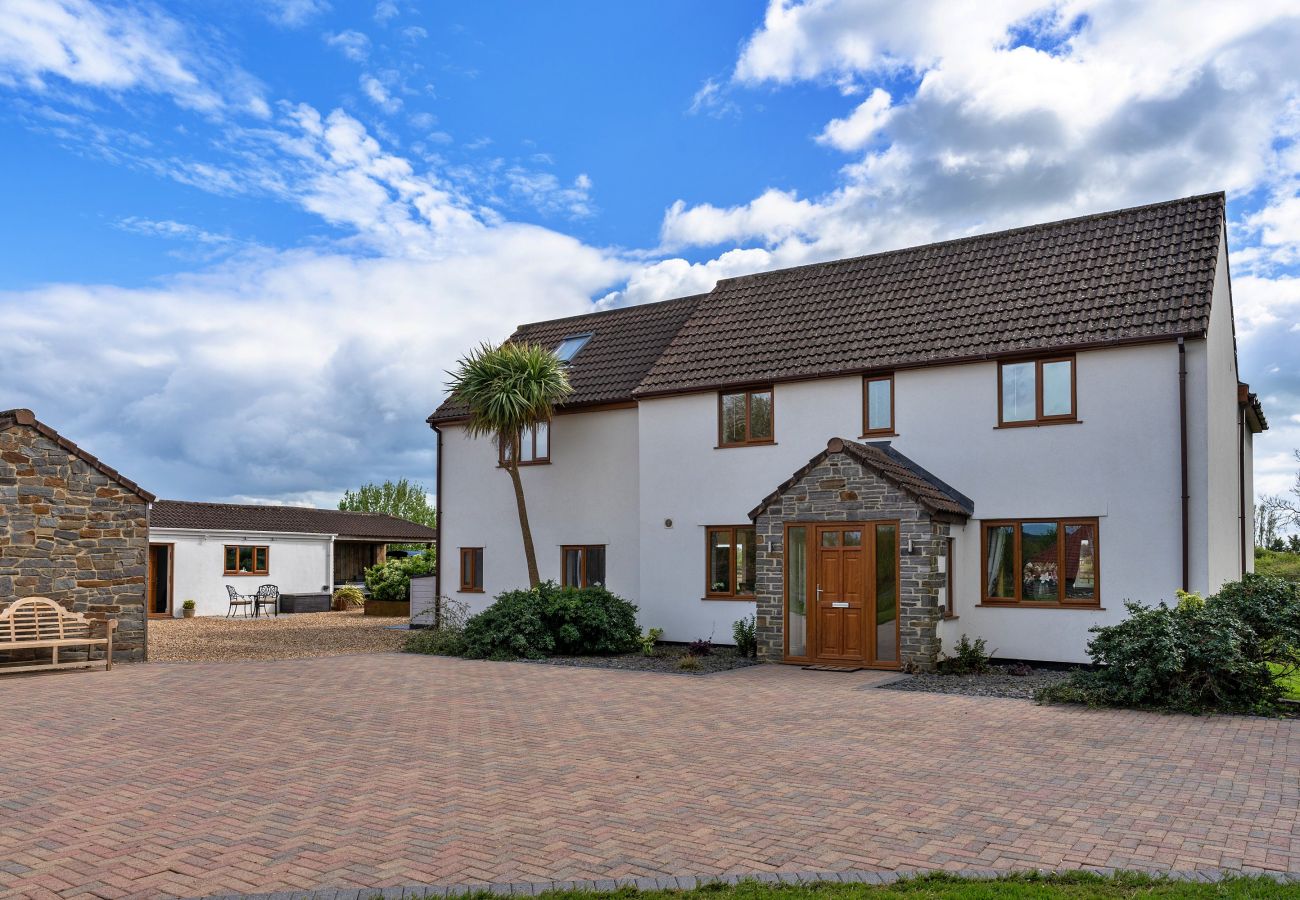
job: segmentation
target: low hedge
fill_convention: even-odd
[[[464,656],[471,658],[506,659],[521,658],[536,659],[556,655],[609,655],[630,652],[641,646],[641,634],[636,620],[637,606],[599,586],[583,588],[563,587],[547,581],[534,589],[508,591],[498,596],[490,607],[469,619],[464,628]]]
[[[1184,593],[1177,604],[1146,607],[1132,601],[1125,604],[1130,616],[1117,625],[1095,627],[1087,650],[1097,670],[1076,672],[1067,680],[1038,692],[1040,702],[1074,702],[1097,706],[1118,706],[1198,713],[1202,712],[1277,713],[1285,692],[1285,679],[1300,668],[1300,585],[1274,577],[1249,574],[1241,581],[1225,584],[1218,593],[1206,599]]]

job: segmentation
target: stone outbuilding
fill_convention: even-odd
[[[146,658],[146,584],[149,541],[148,509],[155,496],[35,418],[29,409],[0,410],[0,607],[17,598],[43,595],[93,619],[115,618],[119,624],[114,643],[116,660]]]
[[[933,669],[939,652],[937,629],[947,577],[944,566],[951,524],[964,524],[974,512],[972,501],[884,442],[861,443],[832,437],[827,446],[751,511],[757,541],[756,630],[760,658],[771,661],[805,658],[819,664],[897,666],[911,670]]]

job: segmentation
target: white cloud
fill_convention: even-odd
[[[569,186],[563,185],[557,177],[551,173],[529,170],[516,165],[505,172],[505,178],[512,196],[543,213],[560,213],[572,218],[583,218],[595,214],[590,195],[592,184],[591,179],[585,174],[579,174]]]
[[[287,27],[298,27],[330,9],[330,4],[324,0],[265,0],[264,8],[268,16],[272,21]]]
[[[322,37],[327,45],[337,49],[347,58],[356,62],[363,62],[367,60],[371,49],[371,42],[368,36],[361,32],[351,29],[335,33],[327,33]]]
[[[212,115],[229,108],[260,115],[268,110],[256,81],[238,68],[228,67],[219,79],[199,77],[216,62],[190,50],[190,36],[177,21],[152,8],[97,6],[85,0],[6,0],[0,4],[0,82],[45,92],[57,83],[118,93],[136,89],[167,95],[183,107]]]
[[[843,151],[859,150],[866,146],[881,128],[888,122],[891,109],[891,98],[889,92],[877,87],[848,117],[829,122],[817,140]]]
[[[381,0],[376,5],[374,12],[374,19],[379,23],[384,24],[401,13],[395,0]]]
[[[402,100],[391,95],[385,85],[375,76],[368,74],[363,74],[360,79],[362,89],[368,98],[387,113],[396,113],[402,106]]]
[[[696,92],[688,109],[689,114],[706,114],[715,118],[739,117],[741,108],[730,99],[727,86],[710,77]]]

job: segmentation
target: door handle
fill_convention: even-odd
[[[823,593],[823,589],[822,589],[819,584],[816,588],[816,597],[819,602]]]

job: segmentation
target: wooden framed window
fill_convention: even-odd
[[[756,529],[752,526],[711,526],[706,529],[706,599],[730,600],[735,599],[754,600],[756,577]]]
[[[999,427],[1011,427],[1060,423],[1077,421],[1076,396],[1075,360],[1073,356],[1058,356],[1031,360],[1005,361],[999,363],[998,407]]]
[[[955,596],[955,539],[949,536],[946,540],[945,572],[946,576],[946,591],[943,617],[950,619],[956,617]]]
[[[868,376],[863,379],[863,436],[890,435],[895,434],[894,400],[894,377],[892,373],[886,375]]]
[[[461,547],[460,552],[460,592],[483,592],[484,558],[484,549],[480,547]]]
[[[1017,605],[1031,607],[1099,606],[1099,521],[1094,518],[1077,519],[1035,519],[982,522],[982,603],[992,605]]]
[[[770,387],[719,393],[719,447],[729,447],[772,443],[774,439],[774,390]]]
[[[519,465],[550,464],[550,445],[549,422],[527,427],[520,436],[520,454]],[[499,446],[499,465],[505,465],[511,451],[508,446]]]
[[[267,575],[269,571],[269,547],[253,545],[225,545],[224,550],[224,574],[228,576],[245,575]]]
[[[573,545],[562,547],[562,585],[583,588],[595,585],[605,585],[606,545]]]

